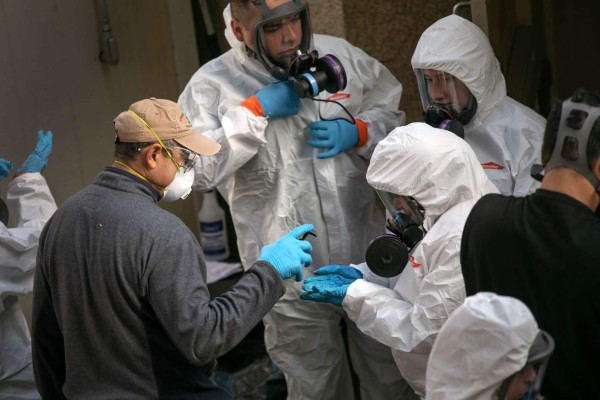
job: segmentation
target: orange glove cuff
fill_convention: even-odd
[[[358,141],[355,147],[361,147],[366,144],[366,143],[368,139],[368,128],[365,122],[360,119],[355,118],[356,125],[358,130]]]
[[[251,96],[242,102],[241,105],[247,109],[255,115],[255,116],[264,117],[264,112],[262,106],[260,102],[256,96]]]

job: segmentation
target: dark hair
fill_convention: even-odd
[[[252,15],[250,9],[251,0],[230,0],[231,7],[231,11],[232,17],[236,18],[248,29],[253,27],[247,26],[250,21]]]
[[[550,158],[555,147],[562,114],[562,102],[557,101],[554,104],[551,111],[548,116],[542,148],[542,162],[545,166]],[[586,154],[588,165],[591,169],[593,164],[600,155],[600,116],[595,122],[593,126],[588,140]],[[600,107],[600,95],[594,92],[580,89],[571,96],[571,101],[575,103],[583,103],[595,107]],[[580,110],[573,110],[567,118],[567,125],[574,129],[579,129],[583,124],[588,115],[587,113]],[[568,158],[577,157],[573,152],[577,150],[577,143],[572,140],[564,143],[563,156]]]
[[[114,153],[115,158],[124,161],[129,161],[135,159],[142,149],[158,142],[146,142],[142,143],[128,142],[122,142],[117,138],[115,142],[115,146]],[[162,143],[166,146],[164,147],[170,148],[180,146],[173,140],[167,140]]]

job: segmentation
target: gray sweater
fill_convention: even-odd
[[[211,300],[206,283],[206,269],[201,249],[193,233],[175,216],[157,206],[158,194],[150,185],[123,171],[108,167],[91,185],[75,195],[60,207],[46,226],[40,239],[34,290],[33,323],[33,356],[35,376],[40,392],[45,398],[114,399],[186,398],[219,399],[228,397],[210,378],[216,358],[233,348],[259,321],[285,292],[283,281],[269,263],[259,262],[252,266],[228,292]]]

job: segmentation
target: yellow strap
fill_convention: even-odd
[[[130,113],[146,126],[155,137],[159,143],[164,149],[177,168],[177,172],[181,171],[180,170],[180,165],[176,162],[168,149],[153,129],[154,128],[150,127],[148,123],[136,113],[132,110],[128,110],[129,114]]]
[[[151,185],[158,190],[163,192],[167,190],[167,188],[164,188],[157,185],[151,182],[146,178],[140,174],[131,167],[125,163],[119,160],[114,160],[114,164],[115,163],[125,168],[130,171],[130,172]]]

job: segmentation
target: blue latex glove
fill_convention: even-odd
[[[43,170],[47,163],[48,158],[52,150],[52,132],[50,131],[44,134],[43,130],[38,130],[38,139],[34,150],[27,158],[21,167],[16,172],[15,174],[40,172]]]
[[[358,142],[358,129],[356,125],[343,119],[328,121],[317,121],[309,124],[309,131],[310,139],[307,143],[311,146],[317,148],[329,149],[328,151],[318,154],[317,158],[323,159],[332,157],[355,147]]]
[[[10,161],[0,158],[0,180],[1,180],[6,177],[9,176],[9,172],[13,167],[13,163]]]
[[[265,246],[261,249],[259,261],[267,261],[273,266],[284,280],[295,276],[297,281],[301,281],[303,278],[302,268],[311,265],[312,261],[310,254],[312,251],[312,245],[307,241],[298,239],[315,228],[312,224],[304,224],[294,229],[270,245]]]
[[[304,293],[300,294],[301,299],[328,303],[341,306],[346,294],[348,287],[355,281],[362,278],[363,274],[359,270],[349,266],[333,265],[320,268],[314,272],[316,276],[305,279],[303,286]]]
[[[259,101],[263,109],[264,115],[267,118],[277,118],[295,115],[299,112],[300,103],[299,98],[294,89],[292,81],[283,81],[268,85],[258,91],[255,96]]]

